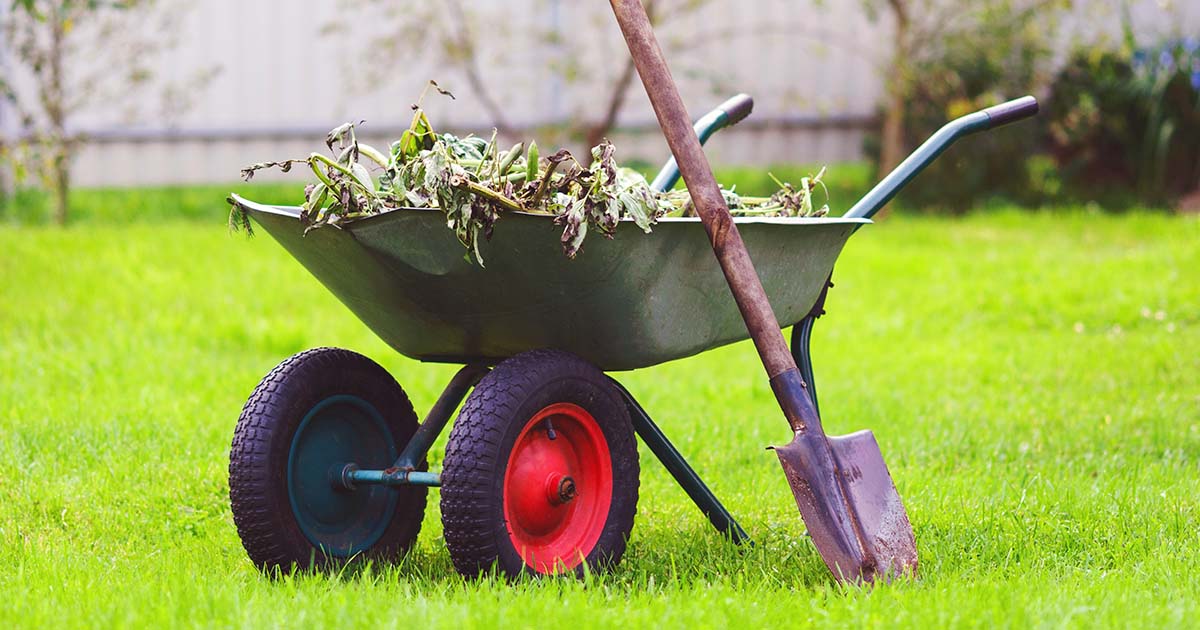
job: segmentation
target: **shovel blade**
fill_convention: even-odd
[[[799,432],[788,445],[775,448],[809,533],[822,558],[835,577],[845,582],[870,582],[917,571],[917,556],[914,535],[904,507],[872,432],[864,430],[850,435],[830,437]]]
[[[916,572],[918,561],[914,534],[903,503],[885,463],[876,439],[870,431],[864,430],[853,434],[828,438],[841,475],[848,502],[856,517],[867,549],[875,562],[875,574],[889,579],[893,576]]]

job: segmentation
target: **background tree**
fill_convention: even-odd
[[[885,96],[882,108],[878,166],[881,172],[889,172],[907,156],[911,143],[922,138],[909,138],[906,130],[910,104],[926,89],[957,91],[960,99],[972,99],[971,91],[1002,89],[1026,81],[1032,84],[1037,75],[1047,73],[1051,54],[1050,42],[1063,11],[1071,6],[1071,0],[977,0],[970,2],[954,2],[943,0],[864,0],[864,7],[873,20],[886,16],[892,23],[890,59],[885,64]],[[979,68],[979,74],[998,75],[995,84],[976,88],[967,84],[972,78],[958,79],[943,70],[963,70],[967,65]]]
[[[0,141],[0,171],[5,160],[19,182],[25,177],[36,178],[53,195],[53,221],[63,225],[68,216],[72,158],[86,138],[71,130],[72,117],[92,106],[112,108],[127,104],[132,107],[133,97],[151,84],[157,55],[172,46],[170,34],[181,17],[181,5],[151,0],[13,0],[0,21],[1,42],[15,67],[0,77],[0,96],[15,114],[19,137]]]
[[[579,105],[556,126],[538,132],[586,150],[611,133],[619,121],[631,88],[637,84],[635,68],[613,23],[608,3],[539,0],[525,16],[517,13],[525,3],[466,3],[456,0],[427,3],[400,3],[389,0],[344,0],[355,23],[370,22],[376,33],[365,42],[373,61],[366,70],[359,64],[347,75],[363,83],[349,86],[355,92],[387,84],[389,67],[425,61],[455,70],[471,98],[479,104],[501,136],[513,138],[519,134],[504,107],[519,87],[506,82],[500,68],[520,67],[523,74],[569,86],[585,81],[605,86],[601,97]],[[707,25],[693,30],[687,18],[698,17],[714,0],[644,0],[652,22],[658,27],[660,41],[676,72],[677,79],[727,97],[736,91],[733,78],[719,75],[688,54],[701,46],[721,46],[722,41],[745,36],[761,37],[771,33],[801,33],[800,22],[762,20],[737,26]],[[503,47],[495,45],[516,36],[544,43],[542,55],[534,59],[505,59]],[[569,9],[575,24],[586,24],[590,27],[567,32],[564,28],[531,18]],[[348,20],[329,25],[327,31],[345,31],[353,27]],[[446,85],[452,80],[438,77]]]

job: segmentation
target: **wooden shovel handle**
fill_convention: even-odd
[[[655,36],[648,16],[640,0],[609,0],[660,124],[728,283],[769,377],[773,378],[797,368],[749,255],[730,214],[700,143],[690,123],[690,119]]]

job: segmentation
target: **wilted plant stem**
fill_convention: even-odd
[[[505,196],[482,185],[464,178],[457,178],[450,183],[465,188],[471,193],[482,197],[510,211],[527,211],[526,207],[515,201]]]
[[[551,161],[541,179],[537,189],[529,204],[536,207],[548,187],[549,182],[560,162],[556,161]]]
[[[349,169],[330,158],[322,154],[313,152],[310,156],[310,163],[313,164],[313,169],[327,186],[331,186],[334,184],[326,177],[322,177],[322,173],[315,163],[320,162],[335,170],[340,172],[349,177],[353,178],[353,174]]]

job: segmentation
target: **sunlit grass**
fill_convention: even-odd
[[[537,627],[912,626],[1183,626],[1200,612],[1200,329],[1200,221],[1152,215],[1025,214],[1000,212],[954,221],[897,217],[856,234],[843,256],[815,342],[817,385],[830,432],[873,428],[914,523],[922,562],[920,579],[863,591],[834,587],[809,542],[774,457],[762,447],[788,437],[750,345],[740,344],[657,368],[619,375],[758,542],[745,550],[724,543],[643,447],[642,499],[628,555],[614,574],[582,581],[468,582],[455,575],[442,542],[435,493],[415,552],[399,566],[358,567],[342,574],[263,579],[245,557],[228,512],[226,476],[228,445],[239,409],[258,379],[283,357],[312,346],[337,345],[363,352],[390,369],[421,410],[428,407],[455,368],[417,363],[394,354],[264,234],[247,242],[215,222],[146,221],[123,225],[92,219],[68,228],[0,228],[0,598],[0,627],[150,626]]]

